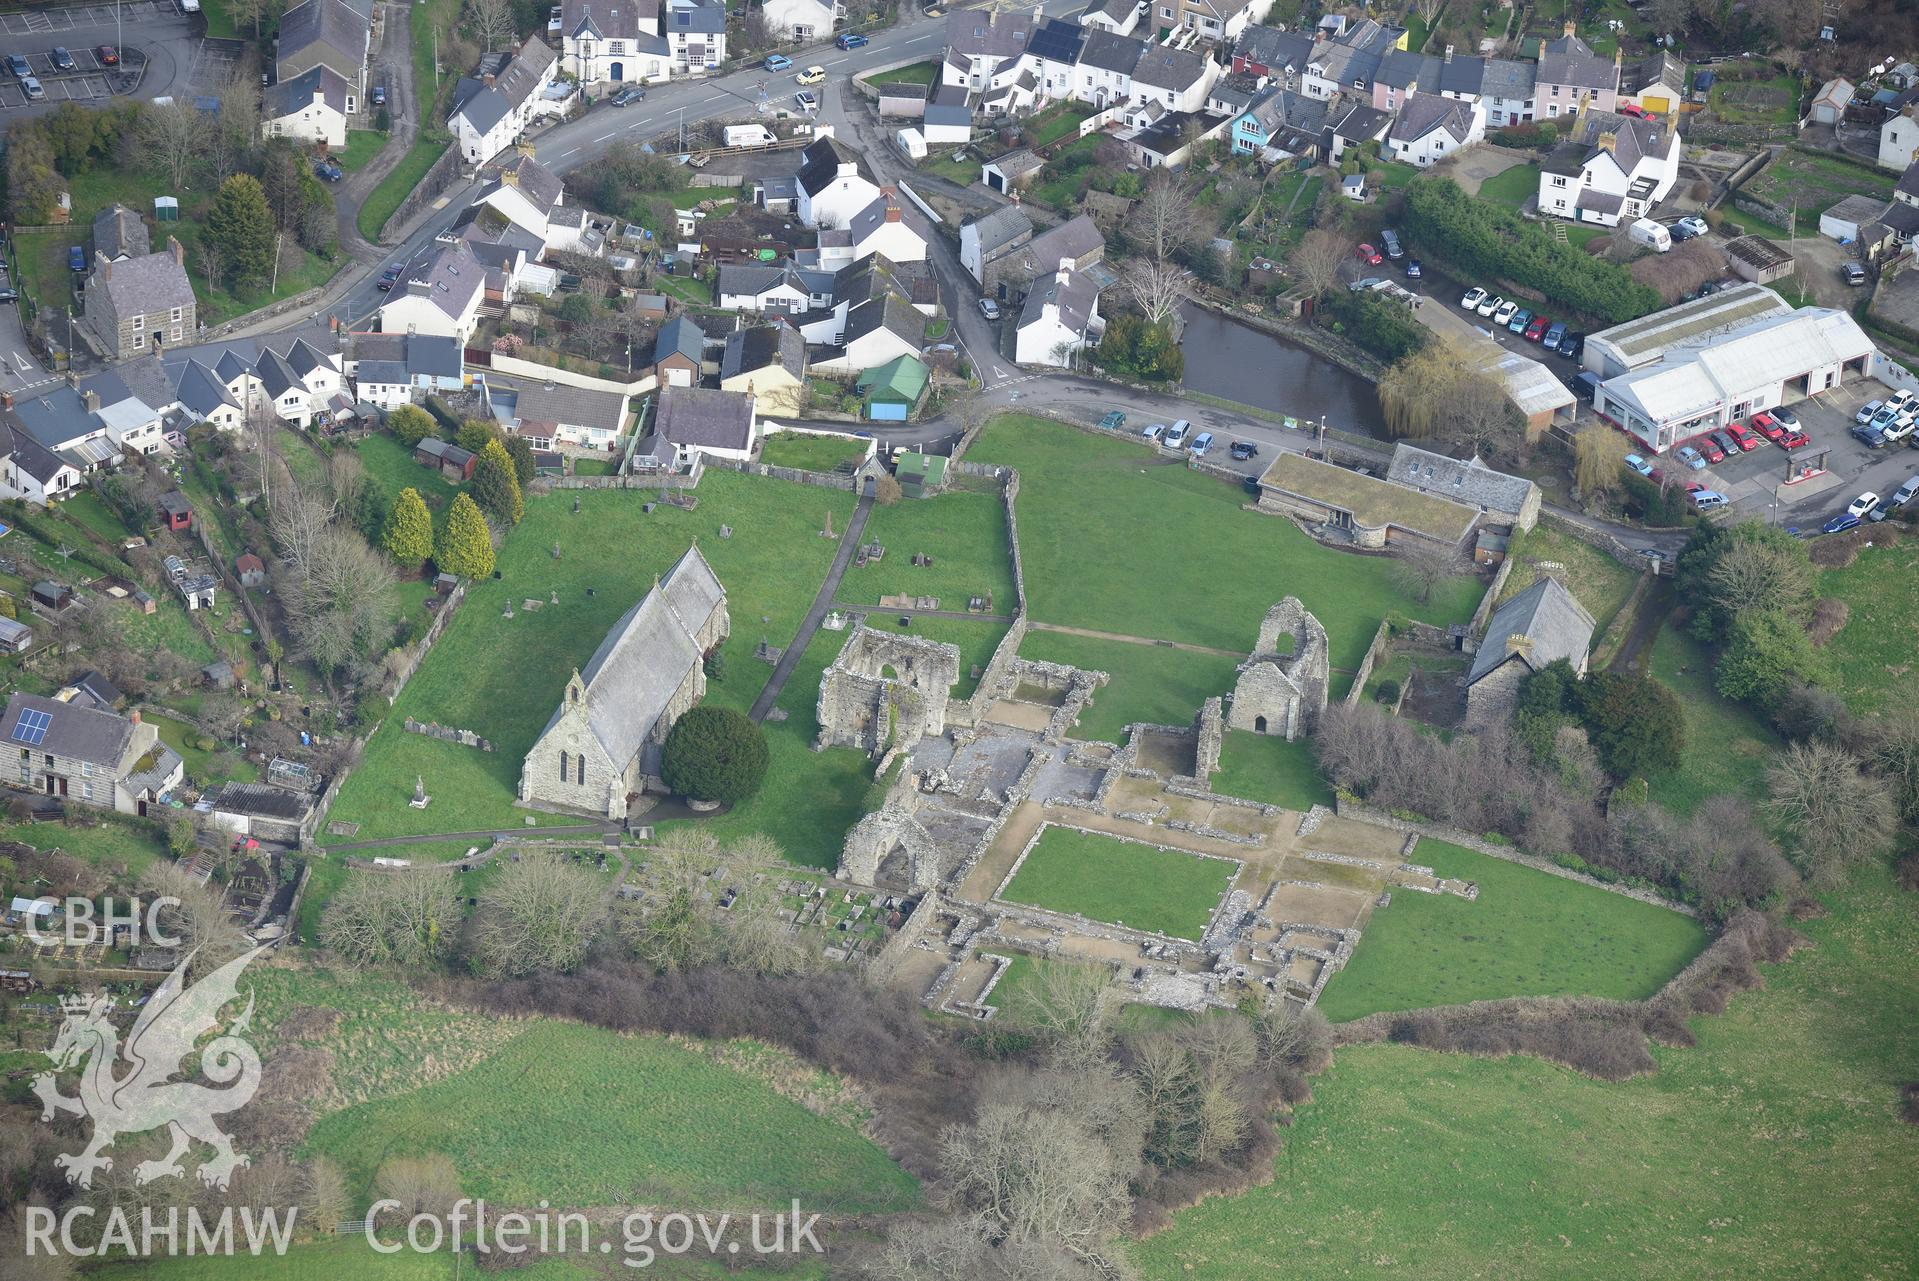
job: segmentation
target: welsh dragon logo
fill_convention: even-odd
[[[114,1160],[103,1153],[120,1137],[167,1127],[173,1146],[162,1159],[141,1162],[134,1170],[137,1184],[184,1173],[180,1160],[195,1140],[212,1148],[215,1155],[198,1166],[198,1178],[208,1185],[226,1189],[235,1168],[247,1163],[213,1119],[245,1106],[258,1090],[262,1068],[256,1049],[239,1035],[248,1029],[253,1011],[253,994],[231,1028],[206,1043],[199,1055],[202,1074],[225,1090],[171,1079],[202,1037],[216,1028],[221,1010],[238,995],[236,985],[241,972],[265,949],[256,947],[188,986],[184,980],[190,953],[148,999],[122,1047],[109,1015],[114,1000],[104,995],[62,997],[65,1020],[48,1055],[55,1067],[34,1077],[33,1088],[43,1104],[42,1121],[66,1111],[93,1121],[92,1139],[82,1153],[58,1155],[56,1162],[79,1187],[91,1187],[94,1172],[111,1170]],[[77,1098],[58,1093],[57,1073],[80,1068]]]

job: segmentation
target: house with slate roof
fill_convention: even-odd
[[[293,80],[319,66],[326,66],[346,82],[349,91],[344,96],[344,112],[351,117],[359,112],[365,92],[365,69],[370,49],[372,0],[307,0],[285,11],[280,20],[275,57],[276,79],[281,82]]]
[[[725,590],[695,545],[614,625],[584,668],[575,670],[565,684],[558,707],[523,762],[518,801],[528,806],[583,812],[616,820],[625,819],[632,801],[649,788],[664,790],[659,774],[660,751],[671,728],[705,694],[704,658],[724,641],[731,630]]]
[[[720,387],[725,391],[746,393],[754,399],[756,412],[797,416],[806,406],[805,376],[806,370],[805,342],[796,328],[778,320],[771,324],[738,330],[728,335],[721,362]]]
[[[18,752],[7,781],[14,786],[70,801],[132,815],[147,815],[150,804],[158,812],[160,798],[182,783],[183,759],[160,740],[157,728],[134,712],[127,716],[39,695],[16,693],[10,696],[0,724],[0,742]]]
[[[1595,110],[1582,113],[1565,138],[1541,166],[1537,203],[1540,214],[1616,227],[1644,216],[1669,195],[1678,178],[1681,144],[1678,133],[1663,122]]]
[[[299,74],[268,87],[262,94],[261,129],[264,138],[284,137],[339,149],[346,146],[350,117],[348,103],[357,99],[353,84],[325,63],[320,63]]]
[[[177,238],[170,237],[162,252],[115,261],[96,251],[93,268],[83,288],[86,321],[109,359],[124,359],[164,345],[191,342],[198,335],[197,304],[184,264],[184,251]]]
[[[1475,730],[1509,721],[1525,677],[1562,658],[1580,675],[1586,671],[1595,622],[1592,616],[1557,579],[1544,576],[1493,612],[1467,675],[1465,687],[1465,725]]]
[[[1576,24],[1570,19],[1564,23],[1564,35],[1542,46],[1535,74],[1534,118],[1551,119],[1572,115],[1584,109],[1610,113],[1617,111],[1622,70],[1617,53],[1611,60],[1595,54],[1591,47],[1576,35]]]
[[[512,144],[536,117],[547,113],[551,101],[543,92],[553,81],[559,60],[551,48],[536,37],[527,39],[516,51],[485,54],[475,77],[463,77],[457,86],[448,122],[465,159],[474,164],[485,162]]]

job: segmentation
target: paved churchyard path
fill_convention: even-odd
[[[755,723],[763,722],[773,707],[783,687],[813,638],[826,614],[831,609],[844,573],[849,566],[861,539],[875,499],[868,493],[861,496],[840,540],[835,558],[799,630],[785,649],[772,675],[751,708],[749,715]]]

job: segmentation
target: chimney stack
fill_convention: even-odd
[[[1573,37],[1576,32],[1576,23],[1573,19],[1569,18],[1563,22],[1563,34],[1567,37]]]
[[[90,411],[97,411],[100,406],[100,397],[96,391],[90,389],[82,392],[82,399],[85,408]]]
[[[141,723],[141,712],[136,708],[129,712],[129,719],[130,723],[137,726]]]
[[[0,392],[0,408],[11,410],[14,406],[14,399],[11,393]]]
[[[1451,63],[1454,57],[1455,47],[1453,44],[1447,44],[1444,50],[1444,62]]]
[[[184,249],[176,237],[169,235],[168,240],[168,248],[177,264],[184,266]]]

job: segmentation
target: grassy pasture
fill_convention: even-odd
[[[1004,899],[1175,937],[1198,939],[1237,871],[1237,864],[1063,827],[1048,826],[1003,893]]]

